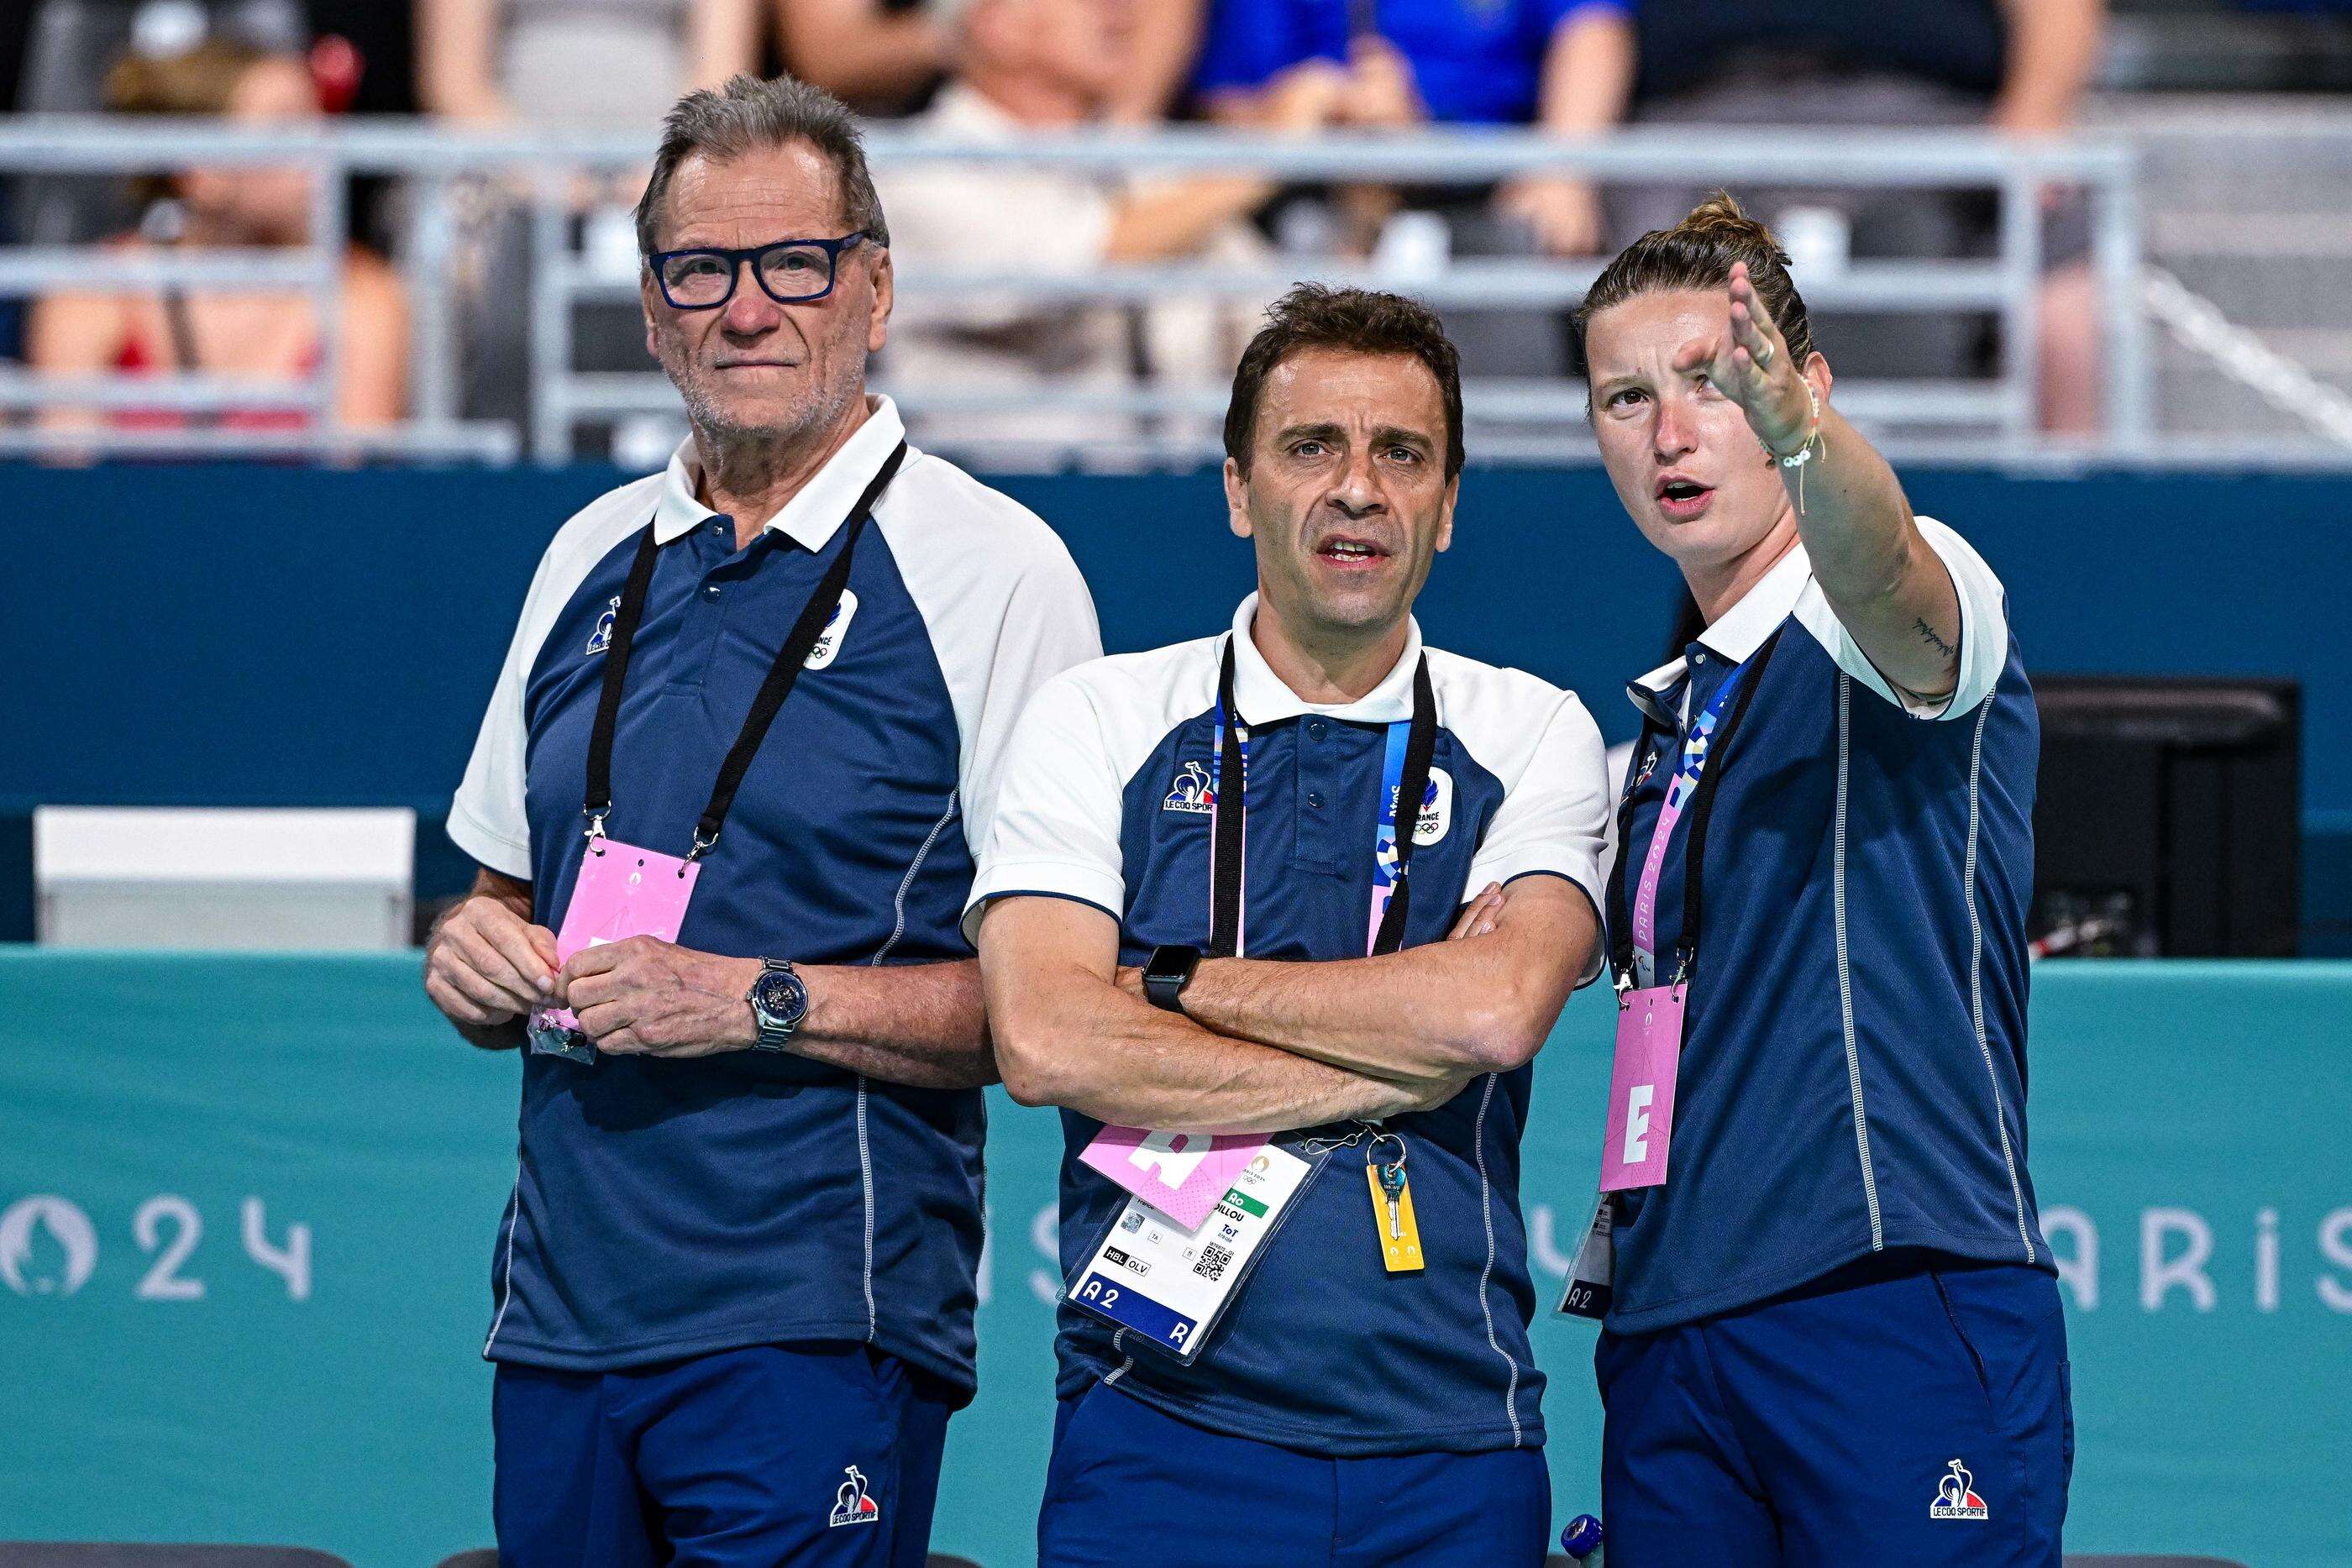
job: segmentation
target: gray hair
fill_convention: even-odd
[[[698,89],[680,99],[665,119],[661,143],[634,218],[641,253],[650,255],[657,248],[657,230],[670,184],[678,166],[696,152],[721,162],[758,150],[783,147],[798,141],[811,144],[831,163],[841,189],[848,232],[865,233],[886,248],[890,239],[878,195],[870,174],[856,119],[842,102],[827,91],[786,75],[766,80],[738,74],[718,89]]]

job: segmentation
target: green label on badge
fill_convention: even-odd
[[[1230,1189],[1223,1200],[1224,1204],[1242,1210],[1248,1215],[1256,1218],[1265,1218],[1269,1211],[1265,1204],[1242,1193],[1238,1187]]]

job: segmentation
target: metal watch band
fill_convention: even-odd
[[[777,958],[763,958],[761,974],[754,982],[746,1002],[751,1007],[755,1024],[753,1049],[774,1052],[786,1052],[807,1008],[806,989],[790,961]],[[771,977],[780,974],[788,977],[799,1002],[798,1009],[789,1018],[779,1018],[763,1009],[759,999]]]

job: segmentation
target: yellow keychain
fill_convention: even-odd
[[[1424,1264],[1411,1190],[1405,1173],[1404,1146],[1399,1138],[1399,1157],[1392,1164],[1369,1160],[1365,1167],[1386,1270],[1392,1274],[1420,1271]]]

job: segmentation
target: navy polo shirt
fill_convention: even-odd
[[[495,1244],[490,1359],[565,1368],[603,1370],[771,1342],[862,1340],[971,1391],[975,1270],[982,1239],[982,1094],[901,1087],[795,1055],[743,1051],[691,1060],[604,1056],[590,1065],[524,1052],[519,1176]],[[860,538],[842,605],[763,742],[701,873],[678,940],[694,950],[827,965],[919,963],[971,956],[958,925],[992,805],[999,758],[1021,704],[1042,680],[1100,651],[1090,599],[1062,544],[1034,516],[938,458],[910,452]],[[647,523],[661,543],[618,717],[608,831],[614,840],[682,856],[719,768],[784,637],[841,546],[847,510],[903,437],[897,410],[880,400],[863,426],[745,549],[736,549],[733,523],[698,504],[690,445],[667,471],[601,497],[563,527],[543,559],[448,823],[453,839],[485,865],[531,883],[535,922],[559,927],[582,859],[585,755],[616,601]]]
[[[1667,1182],[1619,1198],[1612,1331],[1643,1333],[1721,1313],[1784,1292],[1870,1253],[1906,1247],[2050,1270],[2025,1160],[2027,943],[2039,722],[1997,578],[1958,534],[1924,517],[1917,525],[1955,580],[1961,610],[1960,676],[1950,699],[1924,705],[1892,688],[1839,622],[1799,545],[1676,661],[1631,685],[1646,723],[1632,763],[1625,898],[1630,902],[1691,713],[1704,709],[1732,669],[1770,644],[1738,725],[1713,747],[1714,809],[1705,844],[1703,923],[1689,990]],[[1669,840],[1656,905],[1660,970],[1669,968],[1682,933],[1688,816]]]
[[[1322,1155],[1255,1270],[1189,1367],[1066,1305],[1059,1312],[1057,1393],[1066,1396],[1100,1380],[1197,1426],[1326,1456],[1485,1450],[1541,1444],[1540,1390],[1525,1333],[1533,1303],[1517,1186],[1532,1067],[1477,1078],[1448,1105],[1387,1124],[1405,1143],[1427,1268],[1419,1275],[1388,1276],[1359,1145]],[[994,831],[974,886],[973,913],[990,897],[1047,894],[1091,903],[1119,921],[1121,962],[1139,965],[1157,944],[1207,943],[1216,688],[1226,635],[1082,665],[1040,690],[1012,742]],[[1531,675],[1429,650],[1438,727],[1430,786],[1417,821],[1405,946],[1444,940],[1468,890],[1531,874],[1560,875],[1592,895],[1608,805],[1602,750],[1595,725],[1577,698]],[[1364,956],[1387,726],[1411,716],[1412,673],[1423,651],[1417,625],[1396,668],[1360,702],[1322,706],[1299,700],[1270,670],[1250,637],[1255,595],[1234,618],[1235,704],[1249,730],[1244,956],[1327,961]],[[1122,1211],[1128,1194],[1076,1158],[1102,1124],[1065,1111],[1059,1247],[1066,1277],[1084,1264]],[[1285,1148],[1355,1132],[1351,1124],[1281,1135]]]
[[[1384,0],[1379,7],[1379,32],[1411,61],[1417,89],[1432,120],[1443,123],[1526,124],[1537,116],[1545,54],[1559,26],[1580,10],[1625,12],[1625,0]],[[1260,88],[1282,71],[1309,59],[1348,61],[1352,6],[1349,0],[1216,0],[1206,25],[1192,87],[1201,94]]]

